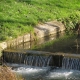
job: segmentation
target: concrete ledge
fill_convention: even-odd
[[[7,53],[16,53],[14,54],[19,53],[17,54],[21,53],[19,54],[32,55],[38,55],[49,56],[53,55],[58,56],[68,57],[75,58],[80,58],[80,54],[75,55],[77,54],[66,53],[62,53],[60,52],[54,53],[50,52],[40,51],[28,50],[5,50],[3,51],[4,55]],[[8,55],[7,54],[7,56],[8,56]]]
[[[39,24],[34,28],[35,36],[37,36],[37,38],[41,38],[45,36],[53,34],[57,34],[58,36],[58,32],[64,31],[65,29],[64,25],[60,22],[56,21],[50,21],[52,22],[47,22],[43,24]]]

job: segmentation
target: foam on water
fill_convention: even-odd
[[[24,73],[28,74],[39,73],[44,72],[48,70],[48,68],[44,67],[43,68],[37,67],[32,67],[28,66],[26,67],[19,67],[15,68],[12,70],[13,72]]]
[[[66,79],[73,80],[71,79],[76,80],[80,80],[80,71],[76,70],[65,69],[59,68],[53,69],[49,67],[40,67],[28,66],[20,64],[7,64],[12,67],[13,67],[12,70],[14,72],[18,74],[18,75],[22,75],[24,79],[25,77],[25,80],[41,80],[39,79],[44,80],[57,80],[55,79],[62,80],[68,80]]]
[[[50,73],[45,76],[46,80],[50,80],[51,79],[56,80],[54,79],[63,80],[71,79],[75,80],[78,79],[76,80],[80,79],[80,71],[74,70],[69,70],[61,69],[58,69],[54,70],[50,71],[52,72],[48,72]]]

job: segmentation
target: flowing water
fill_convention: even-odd
[[[80,80],[80,60],[79,58],[67,57],[63,57],[62,61],[62,65],[61,67],[53,66],[49,66],[50,62],[51,64],[52,56],[44,56],[46,57],[42,56],[25,56],[24,61],[23,60],[24,64],[14,64],[12,63],[8,64],[7,62],[7,65],[12,67],[12,71],[18,75],[19,77],[19,75],[23,77],[24,78],[26,79],[24,80]],[[54,52],[62,52],[67,53],[65,52],[69,53],[68,52],[72,54],[74,53],[79,54],[80,52],[80,46],[79,48],[80,44],[79,43],[78,44],[79,40],[76,41],[76,38],[70,37],[70,39],[62,39],[58,42],[56,42],[50,46],[45,47],[36,49],[37,50],[45,51]]]
[[[34,66],[32,65],[41,67],[44,66],[42,67],[49,66],[50,60],[51,60],[51,56],[26,56],[24,62],[24,64]]]
[[[12,67],[12,71],[18,75],[18,76],[22,76],[25,80],[56,80],[54,79],[63,80],[79,80],[80,78],[80,59],[78,58],[76,58],[64,57],[62,61],[62,67],[59,67],[49,66],[50,61],[51,57],[52,56],[47,57],[43,57],[43,59],[44,60],[40,61],[42,59],[37,57],[36,61],[37,59],[37,61],[34,62],[37,64],[39,64],[37,65],[32,66],[32,62],[30,62],[34,59],[33,58],[32,59],[30,55],[29,60],[29,64],[25,65],[26,64],[11,64],[7,63],[7,65]],[[43,62],[42,66],[40,66],[40,64]],[[41,62],[38,62],[39,61]]]
[[[28,66],[16,64],[11,64],[15,66],[16,67],[13,67],[12,71],[18,75],[18,76],[22,76],[25,80],[80,80],[80,71],[79,70],[67,69],[60,68],[56,67],[57,68],[52,68],[48,66],[49,67],[40,67]]]
[[[80,59],[78,58],[70,58],[64,57],[62,63],[62,68],[65,69],[71,69],[76,70],[80,70]]]

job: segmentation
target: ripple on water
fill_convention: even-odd
[[[80,71],[74,70],[59,69],[61,68],[52,69],[51,71],[50,67],[35,67],[22,65],[14,64],[12,64],[8,66],[12,66],[14,68],[11,70],[19,75],[21,75],[27,80],[57,80],[55,79],[62,80],[80,80]]]
[[[80,80],[80,71],[75,70],[71,70],[59,69],[55,69],[57,70],[53,70],[46,75],[45,78],[47,80],[56,80],[54,79],[63,80],[68,80],[66,79],[73,80],[71,79],[75,80],[78,79],[76,80]]]

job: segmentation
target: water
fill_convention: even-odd
[[[62,63],[62,68],[65,69],[71,69],[76,70],[80,70],[80,59],[78,58],[74,58],[64,57]]]
[[[54,70],[48,73],[44,80],[80,80],[80,71],[75,70],[63,69],[58,69]]]
[[[49,66],[47,67],[41,67],[27,66],[20,64],[8,64],[8,65],[13,67],[12,70],[12,71],[18,75],[22,76],[22,77],[26,79],[24,80],[80,80],[80,71],[76,70],[67,69],[57,68],[59,67],[53,68]]]
[[[38,67],[32,66],[28,66],[21,64],[7,64],[7,65],[12,67],[12,71],[18,75],[19,76],[21,76],[27,80],[36,80],[34,79],[38,80],[42,78],[46,75],[46,72],[47,74],[49,70],[50,72],[50,67]]]
[[[50,61],[48,60],[51,60],[51,57],[47,58],[49,57],[44,57],[46,58],[38,56],[36,57],[28,56],[30,57],[26,56],[25,56],[24,60],[24,64],[8,64],[6,65],[12,66],[12,71],[18,75],[19,75],[26,79],[27,80],[80,80],[80,59],[76,58],[74,58],[64,57],[62,61],[62,67],[58,68],[60,67],[55,67],[49,66]],[[52,52],[61,52],[67,54],[65,53],[69,53],[73,54],[74,53],[79,54],[80,52],[80,40],[77,40],[77,43],[76,41],[76,37],[68,37],[64,39],[60,39],[59,41],[55,41],[55,44],[53,41],[53,44],[49,46],[50,45],[36,49],[37,50]],[[25,49],[27,49],[25,44],[23,47]],[[33,46],[32,47],[31,43],[29,48],[31,47],[32,50]],[[22,48],[21,46],[20,49]],[[78,44],[78,48],[77,46]],[[34,63],[35,61],[35,65]],[[45,40],[44,41],[45,43]],[[15,56],[14,57],[15,59]]]
[[[48,56],[42,55],[43,56],[39,55],[29,55],[21,53],[8,53],[8,52],[4,54],[5,56],[4,55],[4,60],[9,63],[15,63],[28,65],[33,66],[37,66],[42,67],[43,65],[43,67],[51,65],[51,63],[50,63],[52,60],[52,56],[46,55]]]
[[[34,66],[32,65],[37,66],[41,66],[39,67],[45,66],[49,66],[49,64],[52,58],[52,56],[26,56],[25,55],[24,64],[29,65],[30,65]]]
[[[62,67],[57,67],[46,65],[46,67],[44,66],[41,67],[37,66],[33,66],[22,64],[10,64],[8,63],[7,65],[12,67],[12,71],[18,75],[18,76],[22,76],[25,80],[57,80],[55,79],[60,80],[79,80],[80,78],[80,59],[78,58],[76,58],[64,57],[62,61]],[[46,58],[47,62],[44,61],[46,60],[42,61],[45,63],[43,64],[48,63],[46,64],[50,63],[48,59],[47,61],[48,58],[49,57]],[[32,59],[31,57],[30,59]]]

